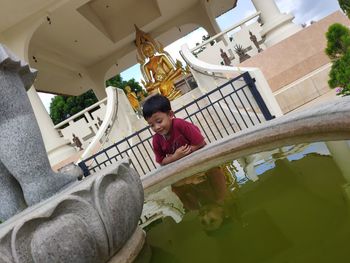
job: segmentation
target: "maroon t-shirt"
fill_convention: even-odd
[[[196,145],[200,144],[205,140],[201,133],[198,127],[191,123],[179,118],[173,118],[172,121],[172,125],[170,133],[170,138],[167,139],[163,136],[159,134],[155,134],[153,137],[153,147],[157,163],[161,163],[164,158],[169,154],[173,154],[179,147],[186,145]]]

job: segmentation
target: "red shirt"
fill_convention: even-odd
[[[191,123],[179,118],[173,118],[172,121],[172,126],[170,132],[170,138],[167,139],[163,136],[159,134],[155,134],[153,137],[153,147],[157,163],[161,163],[164,158],[169,154],[173,154],[179,147],[186,145],[196,145],[200,144],[205,140],[201,133],[198,127]]]

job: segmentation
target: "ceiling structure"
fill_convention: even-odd
[[[211,14],[216,17],[236,6],[236,0],[93,0],[25,0],[6,0],[1,4],[0,15],[0,32],[11,31],[20,22],[40,12],[45,16],[44,22],[37,28],[30,40],[28,48],[28,57],[30,65],[39,70],[38,78],[35,84],[36,89],[40,91],[71,95],[78,95],[87,90],[101,84],[101,80],[97,81],[94,77],[103,74],[107,78],[126,69],[136,63],[135,31],[134,24],[157,39],[161,40],[164,47],[200,26],[204,27],[208,32],[212,31],[205,16],[205,5],[210,5]]]
[[[0,33],[14,26],[18,23],[33,15],[38,12],[42,9],[46,7],[52,6],[56,2],[60,2],[62,1],[48,0],[25,0],[27,1],[19,0],[1,0],[0,17]]]

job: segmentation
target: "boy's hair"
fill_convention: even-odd
[[[150,118],[154,113],[158,112],[162,112],[167,113],[170,111],[171,111],[171,107],[170,102],[168,98],[162,95],[158,94],[157,94],[148,98],[145,102],[143,106],[143,117],[146,119]]]

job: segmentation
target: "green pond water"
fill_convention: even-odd
[[[349,142],[325,143],[324,142],[283,147],[272,151],[256,154],[235,160],[220,166],[225,169],[217,168],[205,173],[189,177],[148,196],[146,200],[141,224],[147,232],[146,245],[136,262],[160,262],[164,263],[179,262],[280,262],[284,263],[305,262],[350,262],[350,173]]]

